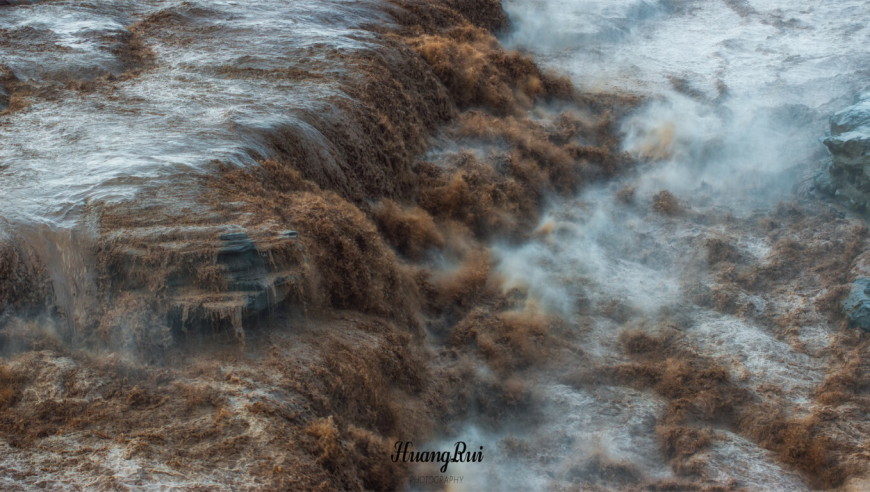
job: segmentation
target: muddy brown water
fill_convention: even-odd
[[[860,490],[867,484],[867,340],[845,324],[837,302],[868,245],[865,223],[814,197],[804,180],[825,153],[818,143],[829,116],[867,86],[864,2],[583,0],[478,2],[397,1],[154,2],[47,1],[0,8],[0,294],[0,385],[0,486],[12,490],[241,490],[430,490],[415,477],[440,474],[429,466],[390,463],[393,442],[413,440],[418,449],[450,449],[458,439],[486,449],[484,462],[450,465],[463,480],[434,490]]]

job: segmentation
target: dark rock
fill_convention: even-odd
[[[219,258],[222,256],[230,256],[241,255],[255,250],[255,246],[254,243],[245,232],[236,232],[221,235],[220,238],[223,243],[221,244],[219,252]]]
[[[859,327],[865,331],[870,331],[870,278],[862,277],[855,280],[852,285],[850,292],[846,299],[842,301],[842,305],[845,311],[851,325]]]
[[[15,6],[32,5],[38,3],[39,0],[0,0],[0,7],[9,6]]]
[[[170,267],[162,280],[161,315],[166,315],[165,324],[176,334],[198,332],[207,333],[231,327],[242,341],[245,337],[243,323],[284,302],[291,292],[297,292],[305,271],[302,257],[285,254],[290,243],[296,248],[294,231],[282,231],[276,234],[267,228],[228,231],[221,225],[197,227],[179,226],[156,229],[149,223],[139,228],[127,228],[114,232],[111,239],[120,254],[114,257],[116,261],[105,267],[116,283],[112,287],[118,291],[134,292],[148,300],[151,295],[142,280],[153,274],[152,262],[156,258],[171,258],[179,267]],[[148,250],[140,249],[140,244],[149,244]],[[147,254],[151,261],[142,260]],[[142,204],[130,204],[138,208]]]
[[[870,125],[870,101],[867,95],[864,95],[858,103],[850,107],[835,114],[830,120],[831,128],[831,135],[836,136],[851,131],[854,129]]]
[[[0,66],[0,111],[6,110],[9,105],[11,92],[9,86],[13,83],[18,81],[18,79],[12,71],[5,67]]]
[[[830,120],[830,133],[822,141],[830,153],[830,159],[814,174],[814,183],[817,190],[831,196],[850,209],[860,212],[869,211],[870,195],[870,93],[860,95],[856,104],[833,115]]]
[[[245,232],[234,232],[230,233],[221,234],[219,238],[221,241],[237,241],[244,240],[248,239],[248,234]]]

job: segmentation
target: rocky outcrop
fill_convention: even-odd
[[[815,173],[814,180],[817,189],[833,197],[837,202],[857,212],[866,213],[870,211],[870,133],[870,92],[859,95],[855,104],[831,116],[829,134],[821,140],[830,152],[830,159]],[[870,331],[870,260],[867,252],[855,260],[850,276],[852,283],[847,297],[841,301],[841,305],[852,326],[860,328],[865,331]]]
[[[0,321],[12,315],[36,312],[43,312],[49,310],[54,296],[50,279],[43,262],[32,248],[9,230],[5,224],[0,223]]]
[[[150,311],[158,312],[175,332],[223,327],[233,330],[239,339],[244,340],[243,319],[260,313],[284,301],[294,289],[298,290],[304,268],[301,247],[296,243],[297,231],[273,228],[268,225],[244,227],[230,221],[221,220],[193,225],[183,225],[175,218],[159,220],[142,213],[142,219],[110,232],[104,232],[100,248],[102,290],[111,294],[113,299],[135,300],[136,306],[147,306]],[[112,332],[131,324],[130,317],[142,317],[134,308],[117,322],[118,313],[110,310],[99,320],[88,320],[104,327],[103,331]],[[101,210],[103,216],[119,213],[126,217],[138,209],[135,203],[120,205],[109,211]]]
[[[10,107],[10,97],[12,92],[11,87],[18,80],[14,73],[6,67],[0,64],[0,111],[4,111]],[[0,0],[1,3],[4,0]]]
[[[855,211],[865,212],[870,201],[870,92],[860,95],[856,104],[837,113],[831,117],[829,134],[822,141],[832,156],[815,174],[814,180],[817,189],[833,197],[842,204]]]
[[[870,278],[862,277],[853,282],[848,296],[842,301],[842,305],[845,311],[851,325],[859,327],[865,331],[870,331]]]

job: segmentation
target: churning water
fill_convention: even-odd
[[[616,338],[621,327],[605,316],[588,315],[588,306],[614,299],[652,317],[664,309],[682,314],[686,337],[695,351],[727,365],[749,389],[771,384],[784,390],[785,398],[800,411],[809,411],[811,391],[824,380],[825,361],[795,350],[760,324],[691,304],[685,284],[705,237],[728,237],[744,255],[763,261],[772,247],[766,236],[692,218],[656,220],[617,199],[614,192],[628,184],[646,201],[660,190],[670,190],[701,214],[747,216],[802,193],[802,184],[825,152],[817,139],[827,130],[827,117],[847,105],[868,85],[870,3],[863,1],[670,0],[565,1],[508,0],[503,3],[514,24],[503,36],[504,45],[533,54],[542,65],[569,74],[574,83],[585,90],[636,93],[648,100],[622,123],[624,150],[649,164],[629,179],[584,191],[576,200],[554,205],[540,227],[549,234],[520,248],[496,248],[500,272],[513,285],[526,285],[542,307],[573,320],[583,352],[574,362],[579,369],[590,364],[614,365],[625,361]],[[671,476],[655,438],[655,422],[667,403],[652,394],[617,385],[576,389],[543,375],[540,390],[546,417],[541,425],[518,433],[538,448],[541,459],[518,462],[504,455],[489,475],[461,490],[477,490],[493,479],[505,490],[535,489],[552,479],[571,481],[571,469],[580,457],[602,453],[614,462],[632,463],[654,478]],[[810,488],[799,475],[754,443],[722,427],[708,454],[706,476],[721,484],[733,480],[750,490],[802,490]],[[805,342],[825,348],[835,330],[820,320],[802,328]],[[749,301],[761,313],[767,303],[801,303],[800,297],[763,293]],[[492,437],[492,448],[497,450],[500,437]]]
[[[554,364],[519,375],[532,390],[533,417],[521,423],[488,426],[472,417],[451,435],[433,438],[431,447],[449,447],[456,436],[486,447],[485,463],[455,466],[451,473],[466,478],[450,490],[539,490],[588,483],[605,489],[656,481],[681,480],[758,490],[810,490],[813,478],[747,430],[750,424],[706,420],[699,452],[687,458],[663,449],[664,415],[675,415],[668,392],[617,377],[623,369],[642,365],[626,349],[625,332],[675,337],[678,351],[659,361],[663,375],[682,372],[681,357],[727,368],[731,394],[749,395],[743,406],[779,405],[793,420],[809,416],[818,406],[813,393],[831,371],[837,326],[811,308],[821,293],[815,270],[769,281],[764,288],[726,291],[727,284],[746,272],[714,266],[710,245],[724,245],[728,264],[787,270],[777,256],[800,246],[818,252],[842,248],[841,240],[797,226],[777,203],[803,200],[808,176],[825,154],[817,139],[826,132],[827,119],[870,85],[870,2],[857,0],[503,0],[511,25],[499,38],[505,47],[531,54],[540,66],[565,74],[581,92],[640,96],[642,103],[617,123],[623,151],[638,164],[630,174],[590,184],[574,197],[551,197],[532,239],[521,244],[497,239],[486,246],[505,289],[526,292],[521,311],[564,319],[565,331]],[[340,102],[351,99],[341,85],[362,75],[354,60],[376,57],[385,44],[381,33],[394,24],[380,0],[265,0],[256,2],[139,0],[135,1],[48,1],[26,8],[0,8],[0,79],[27,85],[29,93],[6,98],[7,86],[0,85],[0,120],[0,234],[11,231],[25,239],[47,263],[58,305],[68,321],[83,316],[96,283],[89,251],[101,230],[83,218],[90,203],[133,202],[154,189],[173,189],[154,210],[210,212],[197,198],[203,184],[195,178],[217,172],[217,162],[250,169],[275,154],[274,133],[290,128],[328,179],[340,175],[336,145],[311,122],[341,119]],[[244,389],[225,406],[257,423],[245,401],[253,394],[279,406],[286,390]],[[144,468],[112,447],[107,457],[120,482],[133,485]],[[226,477],[211,475],[215,486],[249,483],[245,470],[233,469]],[[777,327],[787,313],[801,313],[799,329],[783,334]],[[200,479],[162,478],[168,488],[208,483]],[[538,104],[534,117],[550,118],[554,108]],[[840,436],[844,442],[861,441],[861,432]],[[341,238],[340,247],[350,250],[355,242]],[[357,338],[378,339],[375,329]],[[216,426],[223,416],[203,418]],[[354,181],[346,189],[368,189]]]

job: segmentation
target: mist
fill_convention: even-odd
[[[741,425],[718,427],[695,445],[704,450],[685,462],[678,451],[660,456],[663,429],[669,427],[669,395],[640,390],[646,384],[611,375],[636,362],[624,340],[628,334],[680,339],[686,358],[697,357],[728,368],[735,385],[776,406],[786,405],[795,416],[811,414],[816,406],[811,395],[824,380],[834,328],[822,315],[808,313],[799,328],[785,336],[777,325],[775,312],[806,312],[801,300],[775,286],[791,277],[772,277],[767,290],[747,286],[722,298],[734,265],[777,263],[784,237],[756,224],[760,221],[781,221],[787,209],[815,194],[810,176],[828,156],[820,142],[834,109],[848,104],[867,83],[863,67],[870,57],[849,17],[870,15],[856,2],[838,4],[779,2],[541,2],[514,0],[503,2],[512,26],[499,37],[506,47],[533,54],[547,68],[564,72],[583,90],[638,95],[642,101],[618,122],[622,150],[639,164],[630,172],[609,182],[587,186],[571,199],[554,198],[536,226],[532,241],[519,247],[504,243],[492,244],[492,254],[505,288],[525,290],[533,308],[566,320],[565,350],[556,367],[528,376],[539,391],[539,420],[530,426],[514,428],[499,440],[503,449],[521,442],[527,453],[501,454],[487,470],[491,476],[510,477],[503,490],[524,490],[538,482],[582,483],[617,489],[645,481],[672,480],[695,473],[717,484],[733,483],[766,490],[809,490],[792,463],[779,461],[769,444],[754,438]],[[823,248],[821,236],[794,226],[790,235],[810,249]],[[767,384],[782,389],[779,397],[764,396]],[[818,217],[843,215],[823,204]]]

